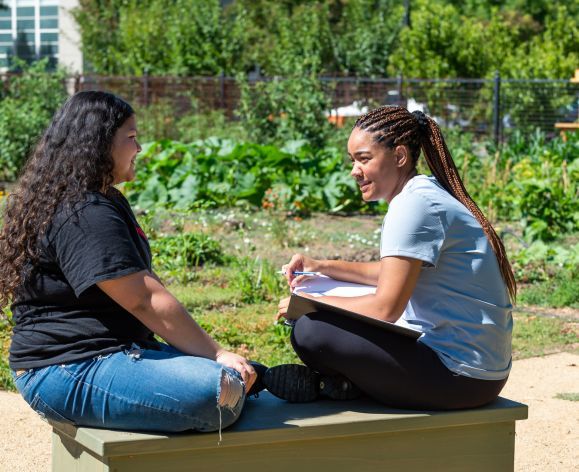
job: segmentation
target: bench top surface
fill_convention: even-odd
[[[186,450],[254,444],[378,433],[407,431],[512,421],[526,419],[528,414],[526,405],[500,397],[495,402],[477,409],[450,411],[419,411],[391,409],[370,400],[344,401],[340,402],[327,400],[301,404],[292,404],[278,399],[267,392],[262,392],[258,398],[248,398],[243,414],[238,422],[223,432],[221,442],[218,433],[185,433],[168,435],[125,432],[72,426],[53,423],[54,432],[68,436],[84,447],[101,456],[133,454],[148,452]]]

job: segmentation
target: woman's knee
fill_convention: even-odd
[[[217,402],[216,407],[212,412],[207,415],[203,424],[194,428],[200,431],[205,432],[219,431],[232,425],[240,416],[245,400],[245,389],[243,381],[236,375],[227,369],[223,369],[217,394]]]
[[[311,328],[310,330],[312,324],[310,319],[306,314],[297,320],[294,325],[292,330],[290,339],[295,351],[299,353],[301,350],[310,351],[309,347],[313,341],[313,337],[311,335]]]
[[[330,326],[311,315],[305,315],[297,320],[292,331],[291,340],[294,349],[298,355],[305,354],[315,354],[320,353],[328,349],[331,345],[331,336],[329,333]]]

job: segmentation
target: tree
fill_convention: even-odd
[[[238,70],[239,51],[245,43],[243,39],[244,25],[242,15],[233,19],[230,15],[232,9],[223,9],[218,0],[175,0],[171,2],[160,0],[80,0],[80,6],[74,14],[80,27],[84,54],[92,68],[99,73],[141,75],[146,72],[157,75],[214,75],[222,73],[230,74]]]

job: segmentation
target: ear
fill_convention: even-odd
[[[407,146],[403,145],[398,145],[394,150],[394,151],[397,167],[403,168],[410,160],[410,152]]]

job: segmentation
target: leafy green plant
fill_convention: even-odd
[[[47,58],[29,65],[21,61],[16,60],[15,64],[21,69],[19,74],[12,75],[4,85],[4,89],[0,88],[0,180],[14,180],[36,141],[38,140],[55,112],[62,104],[66,98],[64,71],[49,72]]]
[[[551,277],[544,281],[533,284],[529,286],[525,286],[521,291],[518,302],[524,305],[538,305],[559,308],[564,307],[579,308],[579,281],[572,270],[559,270]]]
[[[142,75],[146,72],[152,75],[187,75],[233,73],[240,68],[240,50],[245,41],[245,24],[242,12],[237,13],[223,8],[218,0],[176,0],[168,3],[162,0],[107,0],[103,1],[79,0],[79,7],[74,12],[75,19],[79,25],[85,57],[90,58],[90,66],[101,74]]]
[[[200,233],[179,233],[181,234],[159,236],[150,240],[151,252],[152,252],[154,269],[160,272],[168,275],[183,283],[191,280],[194,274],[192,270],[206,263],[222,263],[225,257],[219,243],[206,234]]]
[[[305,212],[318,211],[337,211],[367,207],[356,194],[356,186],[346,169],[343,153],[331,148],[316,150],[303,142],[289,142],[281,149],[275,147],[246,143],[237,144],[231,141],[211,138],[207,140],[186,144],[165,140],[145,145],[139,159],[136,180],[125,187],[130,201],[141,208],[154,208],[157,204],[182,210],[196,208],[208,202],[216,206],[230,206],[241,205],[261,207],[269,189],[283,190],[285,210]]]
[[[238,115],[245,123],[250,134],[250,138],[256,142],[272,144],[277,144],[291,140],[303,139],[315,148],[324,147],[332,128],[324,112],[330,109],[329,101],[315,73],[303,71],[303,75],[284,77],[275,77],[270,80],[250,83],[243,79],[239,80],[241,92],[241,97],[238,110]]]
[[[236,270],[231,286],[238,290],[241,296],[240,300],[244,303],[256,303],[266,301],[272,301],[278,299],[283,294],[287,292],[287,286],[285,280],[268,261],[258,258],[242,258],[235,261],[234,266]]]

